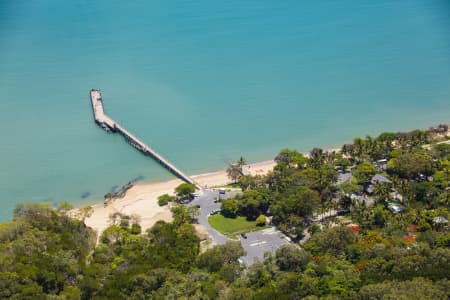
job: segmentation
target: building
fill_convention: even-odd
[[[365,189],[368,194],[372,194],[374,191],[374,185],[378,183],[391,183],[391,181],[387,178],[379,174],[376,174],[371,178],[370,183]]]

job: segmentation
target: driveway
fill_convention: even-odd
[[[203,189],[196,198],[187,205],[191,206],[200,205],[200,214],[198,218],[198,223],[203,226],[212,238],[213,243],[218,244],[223,244],[230,240],[225,236],[215,230],[209,225],[208,220],[211,211],[216,210],[221,208],[221,203],[219,202],[215,203],[214,200],[219,198],[219,192],[208,189]],[[220,195],[220,199],[226,199],[234,197],[236,193],[227,193],[224,195]]]

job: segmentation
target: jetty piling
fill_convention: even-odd
[[[102,128],[108,132],[115,132],[119,133],[135,148],[144,154],[153,158],[173,174],[185,182],[201,187],[196,182],[170,162],[161,155],[138,138],[118,123],[104,113],[103,100],[99,89],[91,89],[90,95],[94,118],[95,122]]]

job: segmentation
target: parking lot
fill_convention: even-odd
[[[222,244],[226,243],[229,239],[225,236],[215,230],[210,226],[208,222],[208,218],[212,212],[218,212],[222,204],[215,199],[226,199],[232,197],[234,197],[235,193],[228,193],[225,195],[219,195],[218,191],[203,189],[199,195],[194,200],[186,205],[198,206],[200,210],[200,214],[198,218],[198,223],[204,227],[211,237],[214,244]]]
[[[248,266],[254,263],[255,259],[259,259],[261,262],[264,258],[264,253],[269,252],[274,254],[277,249],[281,246],[289,243],[287,237],[273,227],[266,229],[245,234],[247,238],[240,237],[240,240],[243,247],[246,252],[245,256],[241,257],[242,261]]]
[[[257,259],[262,261],[266,252],[270,252],[274,254],[277,249],[281,246],[289,243],[287,237],[273,227],[245,234],[246,238],[240,237],[241,244],[246,252],[245,256],[241,257],[242,262],[248,266],[250,266]],[[230,193],[219,196],[218,191],[208,190],[203,190],[194,200],[187,205],[200,206],[200,214],[198,220],[199,224],[202,224],[211,237],[214,244],[223,244],[230,240],[230,239],[213,229],[208,222],[208,218],[211,213],[217,213],[220,209],[221,203],[214,200],[219,198],[226,199],[234,196],[236,194]]]

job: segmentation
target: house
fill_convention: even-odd
[[[374,200],[373,198],[363,195],[362,195],[353,194],[349,197],[353,200],[359,203],[360,204],[373,205],[375,201]]]
[[[448,222],[448,221],[445,217],[439,216],[437,218],[436,216],[433,220],[433,223],[436,224],[447,224]]]
[[[391,183],[391,181],[387,178],[379,174],[375,174],[371,179],[371,184],[380,183]]]
[[[371,178],[370,183],[365,189],[367,193],[372,194],[374,191],[374,185],[377,183],[391,183],[391,181],[387,178],[379,174],[376,174]]]
[[[375,166],[379,168],[380,170],[385,171],[387,168],[387,164],[388,160],[386,159],[381,159],[376,161]]]

